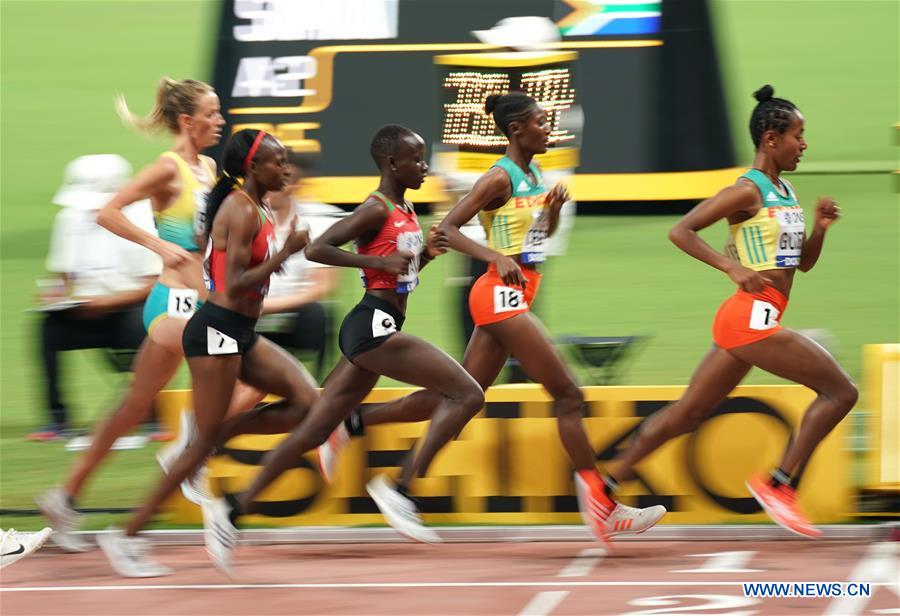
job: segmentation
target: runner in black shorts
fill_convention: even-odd
[[[309,238],[305,231],[292,231],[281,250],[275,252],[272,244],[273,226],[271,214],[262,199],[267,192],[283,190],[287,179],[286,151],[279,141],[263,131],[248,129],[234,133],[224,153],[223,172],[208,198],[205,270],[209,292],[208,299],[184,328],[183,345],[193,380],[193,396],[198,433],[184,453],[175,461],[153,494],[122,531],[107,534],[98,539],[115,570],[125,577],[149,577],[167,574],[168,569],[150,560],[147,547],[136,535],[160,505],[178,486],[179,482],[196,468],[223,439],[242,433],[278,434],[289,431],[301,421],[317,396],[312,379],[292,356],[272,342],[258,336],[254,329],[268,288],[269,277],[292,254],[304,248]],[[238,378],[259,390],[283,397],[280,401],[223,422]],[[228,562],[218,551],[222,542],[206,540],[214,564],[227,570]],[[206,498],[202,505],[205,520],[216,515],[211,511],[220,501]]]
[[[307,258],[331,265],[361,268],[366,292],[359,304],[346,317],[339,333],[343,357],[325,382],[325,390],[306,418],[278,448],[266,456],[263,468],[250,487],[231,503],[230,515],[219,520],[219,537],[233,536],[236,516],[256,512],[255,497],[304,454],[322,444],[346,416],[361,403],[382,375],[432,390],[440,401],[432,416],[432,422],[455,424],[482,408],[485,396],[476,381],[451,357],[428,342],[401,332],[409,294],[418,283],[418,272],[428,261],[445,251],[445,238],[433,227],[425,244],[413,207],[404,197],[406,190],[420,187],[427,171],[424,140],[410,129],[390,124],[379,130],[371,143],[371,153],[382,174],[379,187],[348,217],[338,222],[307,248]],[[438,535],[423,525],[416,505],[406,492],[413,478],[423,476],[439,448],[436,439],[425,437],[417,453],[407,458],[396,485],[379,475],[366,487],[389,523],[410,538],[423,542],[439,542]],[[356,253],[339,248],[351,240],[356,242]]]

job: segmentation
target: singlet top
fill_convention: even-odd
[[[247,269],[255,267],[268,260],[275,245],[274,236],[274,225],[266,211],[261,206],[255,205],[259,216],[259,228],[252,241],[251,250],[251,258],[247,265]],[[208,290],[226,293],[226,266],[227,258],[225,249],[214,248],[211,236],[207,244],[206,256],[204,262],[204,274]],[[265,297],[268,291],[269,283],[268,277],[258,286],[245,292],[246,297],[254,299],[261,299]]]
[[[511,186],[511,198],[499,208],[490,211],[482,210],[479,214],[479,219],[484,229],[489,247],[503,255],[520,255],[520,262],[526,264],[539,263],[544,261],[546,257],[545,241],[549,230],[549,221],[545,213],[546,198],[548,192],[539,169],[534,162],[530,163],[529,168],[534,178],[533,183],[524,171],[505,155],[491,167],[500,167],[507,173]]]
[[[725,253],[743,265],[755,271],[792,268],[799,266],[805,235],[804,215],[792,186],[782,179],[787,195],[781,193],[764,172],[752,168],[740,177],[752,181],[761,194],[763,206],[753,217],[729,227],[729,238]]]
[[[363,286],[367,289],[393,289],[399,293],[411,293],[418,284],[419,258],[424,245],[424,238],[412,205],[407,203],[402,205],[394,203],[378,190],[369,195],[384,203],[390,212],[383,226],[372,240],[366,243],[356,242],[357,254],[364,255],[388,256],[398,251],[411,251],[414,255],[405,274],[395,275],[377,269],[365,268],[361,270]]]
[[[195,252],[200,250],[195,237],[204,231],[207,195],[216,180],[214,172],[204,157],[199,157],[202,165],[209,175],[209,185],[201,183],[185,160],[175,152],[168,151],[160,155],[175,161],[182,184],[181,191],[177,198],[164,211],[154,211],[158,235],[161,239],[171,242],[189,251]]]

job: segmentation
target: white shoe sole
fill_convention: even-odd
[[[606,532],[608,537],[631,534],[638,535],[646,532],[658,524],[659,522],[668,512],[663,506],[662,508],[662,513],[651,523],[642,528],[638,529],[629,528],[622,530],[608,529],[607,527]]]
[[[46,502],[48,498],[48,493],[43,493],[33,500],[36,505],[46,519],[50,522],[51,526],[54,530],[50,536],[50,540],[66,553],[83,553],[91,550],[93,547],[79,536],[73,530],[62,530],[68,527],[73,526],[73,522],[77,523],[77,515],[75,521],[68,521],[56,514],[54,507],[49,506]]]
[[[216,500],[206,499],[201,504],[204,527],[204,543],[208,556],[214,567],[226,576],[232,579],[232,560],[234,548],[228,548],[219,541],[214,529],[221,524],[217,520],[222,514],[216,509],[220,506]],[[238,538],[235,534],[234,540],[236,548]]]
[[[163,577],[171,574],[172,570],[167,567],[156,563],[143,569],[139,569],[132,566],[130,561],[124,557],[120,555],[120,551],[115,539],[108,533],[101,533],[97,535],[97,543],[105,555],[110,565],[116,573],[123,577],[132,578],[140,578]],[[126,566],[123,561],[128,563]]]
[[[0,560],[0,569],[7,567],[39,550],[50,537],[52,533],[52,529],[48,527],[36,533],[34,537],[28,537],[29,544],[27,548],[25,543],[20,542],[19,545],[22,550],[21,552],[4,555]]]
[[[398,518],[391,513],[391,506],[378,493],[378,486],[373,486],[371,481],[366,487],[368,493],[390,526],[400,534],[416,542],[426,544],[432,544],[443,543],[438,534],[422,526],[416,525],[415,530],[409,530],[412,525],[403,520]]]

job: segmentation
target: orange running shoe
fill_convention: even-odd
[[[606,494],[603,481],[599,473],[594,469],[577,470],[574,476],[579,507],[583,520],[598,540],[607,547],[609,543],[609,535],[606,528],[606,523],[617,504]]]
[[[747,488],[761,506],[775,523],[793,533],[810,538],[818,538],[822,536],[823,532],[811,524],[800,508],[796,500],[796,492],[792,487],[785,485],[773,486],[769,475],[763,473],[752,476],[746,483]]]

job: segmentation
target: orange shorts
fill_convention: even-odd
[[[781,329],[780,319],[787,307],[788,299],[773,287],[768,286],[758,293],[750,293],[739,290],[721,305],[716,315],[713,326],[713,337],[715,344],[724,349],[731,349],[764,339]]]
[[[521,268],[527,282],[524,289],[506,285],[499,276],[495,266],[490,264],[486,273],[479,277],[471,289],[469,297],[469,309],[476,327],[498,322],[529,311],[531,304],[537,293],[542,275],[535,270],[525,267]]]

